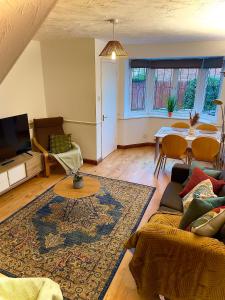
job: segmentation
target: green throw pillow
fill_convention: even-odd
[[[198,193],[197,190],[194,196],[194,197],[187,210],[184,214],[180,222],[179,227],[181,229],[186,229],[186,227],[203,215],[208,212],[214,208],[225,205],[225,197],[217,197],[213,198],[201,199],[198,197]]]
[[[190,178],[190,177],[192,174],[194,168],[197,167],[203,171],[203,172],[212,177],[216,179],[218,179],[221,173],[221,171],[213,169],[210,169],[200,163],[196,161],[193,161],[189,170],[189,175],[187,179],[182,183],[182,186],[185,186]]]
[[[70,150],[72,146],[71,141],[71,134],[67,134],[65,135],[51,135],[50,138],[50,152],[55,154],[62,153],[66,152]]]
[[[188,229],[190,231],[198,235],[210,237],[216,235],[220,229],[225,223],[225,206],[219,206],[221,207],[214,208],[203,215],[196,220],[191,223]]]

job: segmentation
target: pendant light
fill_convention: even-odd
[[[111,57],[112,60],[114,60],[118,57],[127,57],[128,55],[127,53],[119,41],[115,40],[115,24],[119,23],[117,19],[108,19],[110,20],[106,20],[112,24],[113,24],[113,40],[109,41],[106,45],[102,51],[99,56],[107,57]]]

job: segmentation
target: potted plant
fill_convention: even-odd
[[[167,104],[168,116],[171,117],[172,117],[173,112],[176,106],[176,97],[174,96],[169,96],[167,99]]]
[[[82,188],[84,184],[83,179],[83,178],[80,174],[79,176],[79,172],[78,172],[74,174],[73,183],[73,188],[77,189]]]

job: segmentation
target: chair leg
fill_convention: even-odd
[[[160,170],[163,168],[164,161],[165,157],[163,156],[161,156],[161,158],[158,170],[157,174],[157,178],[158,178]]]
[[[213,162],[213,166],[214,168],[219,170],[221,168],[222,169],[220,164],[219,157],[216,157],[214,161]]]
[[[161,153],[158,159],[157,164],[154,171],[154,176],[156,173],[158,168],[161,161],[162,156]]]
[[[191,166],[192,160],[193,158],[190,151],[188,154],[188,165]]]
[[[165,155],[164,159],[163,170],[165,170],[166,163],[167,161],[167,157]]]
[[[45,176],[48,177],[50,176],[50,166],[48,160],[49,159],[45,157],[44,160],[45,172]]]

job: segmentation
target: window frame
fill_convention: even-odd
[[[145,109],[141,110],[142,109],[134,110],[131,109],[132,105],[132,84],[133,86],[132,77],[132,70],[131,68],[129,73],[130,78],[129,83],[130,81],[129,97],[129,109],[132,114],[137,114],[135,113],[139,114],[139,112],[144,112],[142,111],[146,112],[144,111],[148,112],[147,111],[146,105],[148,101],[146,101],[148,98],[149,100],[148,93],[148,88],[147,81],[149,69],[146,69],[146,84],[145,91],[146,97],[145,101],[144,105]]]
[[[162,118],[168,118],[167,111],[153,109],[154,105],[155,81],[155,69],[151,68],[147,69],[146,80],[146,89],[145,110],[136,110],[138,111],[131,110],[132,92],[132,72],[129,66],[129,107],[126,111],[127,118],[157,117]],[[216,111],[215,116],[211,116],[203,113],[203,109],[204,105],[208,74],[210,68],[206,69],[207,68],[199,68],[198,73],[194,104],[193,110],[201,113],[200,121],[205,121],[213,123],[216,123],[218,119],[218,107],[216,107]],[[172,83],[171,95],[177,96],[177,92],[179,76],[179,69],[173,68]],[[184,111],[179,110],[173,112],[173,118],[178,119],[189,119],[189,114],[190,110]],[[224,61],[221,71],[219,93],[218,98],[220,97],[224,78],[222,71],[224,71],[225,63]]]

